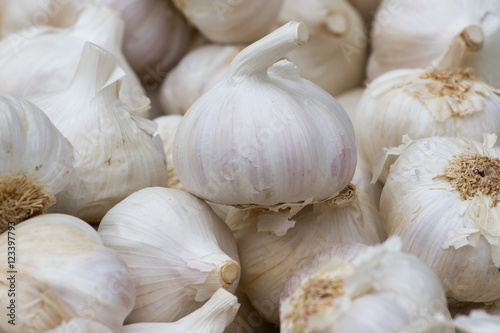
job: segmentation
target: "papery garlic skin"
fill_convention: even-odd
[[[114,333],[109,328],[99,323],[89,320],[82,318],[77,318],[71,320],[67,322],[64,322],[56,328],[45,332],[46,333],[68,333],[72,332],[79,333]]]
[[[312,0],[307,1],[297,0],[285,0],[284,4],[276,23],[280,26],[291,20],[303,22],[308,26],[310,36],[306,45],[287,54],[285,58],[297,65],[302,77],[315,83],[334,96],[351,88],[361,85],[365,75],[365,65],[368,53],[367,37],[362,35],[364,22],[359,14],[347,0]]]
[[[361,245],[345,247],[346,243],[357,243],[373,245],[381,242],[386,238],[377,208],[368,196],[358,190],[349,189],[344,193],[345,197],[339,196],[338,203],[318,203],[307,206],[289,220],[287,212],[260,211],[256,210],[249,211],[233,209],[228,215],[226,222],[231,228],[236,238],[242,267],[242,276],[239,288],[247,295],[258,312],[267,320],[275,324],[279,324],[279,297],[286,283],[292,274],[303,267],[318,263],[322,258],[335,256],[344,253],[344,259],[358,251]]]
[[[202,307],[179,320],[172,323],[144,323],[127,325],[123,327],[122,333],[162,333],[166,332],[173,333],[198,332],[209,333],[221,333],[229,325],[236,315],[240,305],[239,305],[237,297],[222,288],[217,290],[207,302]]]
[[[125,24],[123,52],[129,63],[142,79],[152,74],[162,75],[178,62],[181,57],[187,52],[192,30],[183,16],[170,1],[158,0],[93,0],[99,5],[112,7],[122,14]]]
[[[291,22],[241,51],[232,62],[227,78],[199,98],[188,111],[179,125],[174,139],[173,158],[178,177],[188,191],[208,201],[226,205],[246,205],[285,207],[330,199],[337,195],[349,182],[355,170],[356,154],[352,124],[342,107],[326,92],[311,82],[300,78],[295,65],[285,60],[276,63],[271,71],[267,72],[268,66],[285,54],[307,40],[307,29],[303,23]]]
[[[68,89],[53,93],[33,96],[29,99],[40,107],[73,145],[75,152],[75,171],[69,185],[60,195],[57,203],[51,208],[52,212],[72,214],[91,223],[100,221],[107,211],[130,194],[145,187],[167,185],[167,176],[164,151],[159,136],[155,135],[156,124],[146,119],[132,116],[133,108],[118,99],[118,92],[124,72],[118,65],[116,58],[110,53],[94,44],[86,42],[77,71]]]
[[[68,28],[61,28],[45,26],[38,26],[31,29],[22,30],[8,36],[0,41],[0,92],[23,97],[38,94],[53,92],[66,88],[71,81],[79,62],[80,56],[85,43],[90,42],[99,46],[114,54],[127,76],[123,81],[120,91],[120,99],[131,105],[140,113],[146,111],[149,106],[149,102],[139,80],[121,52],[124,24],[118,13],[107,7],[100,8],[94,5],[88,5],[79,17],[76,23]],[[25,69],[29,67],[29,72]]]
[[[182,115],[169,115],[156,118],[154,121],[158,125],[157,129],[157,133],[160,137],[163,143],[164,153],[165,151],[167,170],[168,178],[167,187],[176,189],[185,190],[182,184],[176,174],[175,169],[173,164],[172,151],[174,136],[178,125],[182,119]]]
[[[0,330],[7,332],[43,332],[56,328],[63,323],[75,318],[85,318],[108,327],[112,332],[119,332],[125,318],[132,310],[135,300],[135,287],[127,267],[115,251],[104,246],[96,231],[89,225],[76,217],[60,214],[47,214],[27,220],[15,228],[16,255],[16,318],[15,325],[8,324],[6,320],[0,321]],[[7,260],[3,260],[0,287],[2,295],[7,295],[10,286]],[[8,243],[8,235],[5,233],[0,236],[0,256],[7,259]],[[3,296],[0,300],[1,308],[7,308],[10,299]]]
[[[404,135],[417,139],[434,136],[464,137],[479,141],[482,140],[483,133],[500,133],[500,91],[483,82],[469,69],[424,70],[418,69],[403,69],[389,72],[376,79],[367,88],[358,106],[355,122],[358,147],[369,163],[373,167],[388,148],[400,145]],[[392,160],[381,169],[382,176],[380,180],[384,183]]]
[[[500,287],[497,282],[500,277],[500,255],[499,246],[500,230],[497,225],[500,218],[500,205],[496,204],[498,191],[492,190],[491,196],[478,194],[463,197],[467,192],[465,187],[456,188],[457,184],[474,184],[479,181],[462,176],[460,172],[469,172],[472,176],[477,167],[477,173],[486,172],[483,181],[490,179],[495,183],[491,176],[500,173],[500,147],[495,146],[496,135],[485,136],[484,146],[476,141],[459,138],[432,137],[407,143],[394,164],[382,192],[380,207],[388,235],[397,235],[401,237],[404,251],[414,254],[429,265],[436,273],[442,282],[448,297],[461,301],[478,302],[491,302],[500,298]],[[485,159],[491,159],[488,171],[484,171],[482,166]],[[481,191],[489,189],[482,185],[474,188]],[[462,159],[470,155],[470,161],[466,162]],[[452,172],[457,178],[449,178]],[[495,186],[500,186],[497,178]]]
[[[0,95],[0,219],[0,232],[6,231],[9,222],[20,222],[30,217],[46,213],[48,208],[54,203],[57,195],[67,187],[73,174],[73,148],[69,141],[62,135],[43,112],[33,104],[21,98],[5,95]]]
[[[199,47],[186,54],[175,68],[170,71],[161,86],[160,99],[163,109],[166,114],[185,114],[194,102],[203,94],[223,79],[224,79],[229,69],[230,63],[241,50],[243,46],[227,46],[211,44]]]
[[[282,5],[283,0],[273,0],[269,1],[261,0],[239,0],[230,2],[219,0],[211,2],[207,2],[203,0],[173,0],[174,4],[184,13],[190,23],[194,25],[203,35],[213,42],[222,43],[248,43],[253,42],[262,37],[269,31]]]
[[[233,293],[239,282],[240,270],[235,240],[230,230],[203,201],[184,191],[157,187],[142,189],[131,195],[110,210],[103,219],[99,227],[99,234],[106,245],[116,250],[127,264],[136,284],[137,296],[135,308],[127,318],[126,323],[150,322],[168,322],[177,320],[197,309],[221,287]]]
[[[441,328],[436,329],[431,326],[438,319],[450,319],[443,289],[436,275],[423,263],[413,256],[400,252],[401,245],[399,239],[393,237],[384,244],[367,248],[352,259],[347,261],[336,258],[326,262],[318,270],[306,270],[298,273],[290,279],[282,295],[280,308],[281,332],[339,332],[365,333],[376,332],[395,333],[411,331],[416,328],[423,328],[420,332],[453,332],[453,329]]]
[[[372,49],[369,60],[367,73],[369,81],[390,70],[401,68],[424,68],[432,66],[441,68],[454,67],[472,67],[483,80],[496,87],[500,87],[500,83],[498,79],[500,64],[498,53],[500,45],[500,4],[497,0],[463,1],[446,0],[437,2],[430,0],[415,1],[409,0],[401,0],[396,4],[389,0],[383,0],[378,8],[371,35]],[[425,20],[426,24],[421,24]]]

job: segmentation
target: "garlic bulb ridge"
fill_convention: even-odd
[[[231,64],[227,78],[199,98],[184,116],[178,127],[174,140],[173,155],[174,165],[179,178],[187,190],[203,199],[224,205],[273,206],[275,210],[333,198],[348,184],[355,170],[356,154],[352,124],[342,107],[326,92],[311,82],[300,78],[295,66],[286,60],[275,63],[272,70],[267,72],[268,67],[289,51],[306,42],[308,34],[305,24],[291,22],[241,51]]]

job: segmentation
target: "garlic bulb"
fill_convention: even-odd
[[[131,193],[148,186],[166,186],[167,180],[165,158],[160,138],[153,135],[156,129],[156,124],[146,119],[135,117],[130,114],[134,109],[117,98],[121,80],[124,74],[113,55],[94,44],[86,43],[75,75],[68,88],[59,92],[34,96],[29,99],[45,112],[56,126],[74,146],[75,154],[75,171],[68,187],[59,195],[58,202],[51,208],[51,212],[66,213],[82,218],[88,222],[99,222],[107,211]]]
[[[350,0],[350,3],[356,8],[363,18],[364,22],[366,23],[371,24],[374,16],[379,5],[381,1],[382,0]]]
[[[174,4],[182,11],[187,18],[189,22],[199,29],[201,33],[207,37],[210,41],[221,43],[250,43],[265,35],[269,30],[281,7],[283,0],[241,0],[231,1],[217,0],[212,2],[208,2],[203,0],[173,0]]]
[[[191,29],[183,16],[170,1],[160,0],[94,0],[97,4],[111,7],[120,12],[125,22],[125,29],[123,51],[132,68],[142,77],[149,75],[163,73],[168,70],[179,61],[182,56],[188,51]]]
[[[275,63],[271,71],[267,72],[268,67],[285,54],[307,41],[307,29],[303,23],[291,22],[241,51],[232,62],[226,79],[215,86],[196,101],[180,122],[174,140],[173,155],[174,165],[179,178],[186,189],[200,198],[224,205],[250,205],[271,207],[276,210],[293,206],[303,206],[311,202],[331,199],[347,186],[355,170],[356,150],[352,125],[345,111],[330,95],[311,82],[301,78],[293,64],[285,60]]]
[[[15,281],[15,302],[16,312],[15,325],[8,324],[6,320],[0,320],[0,332],[43,332],[53,329],[74,318],[83,318],[102,324],[113,332],[119,332],[125,318],[133,308],[135,297],[135,287],[126,266],[115,251],[104,246],[96,231],[85,222],[69,215],[55,214],[47,214],[33,218],[15,227],[14,235],[0,234],[0,256],[6,259],[1,262],[2,277],[0,281],[0,292],[6,296],[0,297],[0,305],[4,310],[11,302],[7,296],[12,282]],[[13,266],[8,266],[7,260],[8,242],[15,238],[15,250],[16,254]]]
[[[158,133],[163,143],[164,153],[165,151],[167,170],[168,178],[167,187],[176,189],[185,190],[183,186],[178,178],[174,168],[172,156],[172,151],[174,136],[178,125],[182,119],[182,115],[167,115],[154,119],[154,122],[158,125],[156,134]]]
[[[420,328],[419,332],[434,333],[454,332],[454,330],[445,328],[437,329],[431,327],[436,320],[450,318],[446,305],[446,300],[442,286],[434,273],[414,256],[400,252],[401,245],[399,239],[393,237],[384,244],[368,248],[347,262],[337,258],[327,262],[316,271],[301,271],[291,278],[282,294],[280,308],[281,332],[330,332],[369,333],[373,332],[396,333],[412,331],[412,329]]]
[[[120,65],[127,74],[120,89],[120,99],[132,105],[138,111],[144,111],[149,107],[149,102],[139,81],[122,54],[121,49],[124,28],[124,24],[118,13],[108,8],[102,8],[92,5],[88,5],[73,26],[68,28],[60,28],[45,26],[40,26],[10,34],[0,42],[0,92],[23,97],[41,93],[46,93],[60,90],[66,88],[71,81],[77,67],[82,50],[86,42],[91,42],[102,47],[116,56]]]
[[[56,195],[65,189],[69,182],[73,171],[73,147],[69,142],[56,128],[45,114],[37,107],[24,99],[0,94],[0,221],[0,233],[6,230],[11,222],[20,222],[30,217],[46,213],[49,206],[54,204]]]
[[[221,333],[231,322],[234,318],[238,310],[239,306],[237,298],[233,295],[220,287],[212,296],[201,308],[173,323],[143,323],[127,325],[123,327],[122,333],[179,333],[192,332],[215,333]]]
[[[11,33],[28,28],[32,29],[36,26],[42,25],[46,25],[62,27],[67,27],[73,25],[81,12],[87,4],[92,2],[92,0],[24,0],[7,1],[3,0],[0,4],[0,10],[1,24],[0,28],[1,36],[4,37]]]
[[[168,322],[177,320],[197,309],[221,287],[233,293],[239,283],[240,269],[235,240],[230,230],[203,201],[184,191],[156,187],[143,189],[131,195],[110,210],[103,219],[99,227],[99,234],[106,245],[117,250],[127,264],[136,284],[137,296],[135,308],[127,319],[126,323],[149,322]]]
[[[306,206],[291,219],[288,219],[288,213],[256,210],[247,211],[234,209],[228,216],[226,222],[231,228],[236,238],[242,267],[242,276],[239,287],[249,298],[257,311],[267,320],[275,324],[279,324],[279,297],[290,276],[302,267],[316,262],[323,257],[330,257],[347,250],[339,246],[349,243],[377,244],[385,239],[385,235],[378,211],[373,202],[363,193],[349,186],[336,198],[329,203],[318,203]],[[357,251],[358,247],[354,245],[354,249],[343,256]]]
[[[77,318],[71,320],[67,322],[64,322],[56,328],[45,332],[46,333],[73,333],[71,332],[78,333],[114,333],[110,329],[103,325],[99,323],[85,319],[81,318]]]
[[[370,165],[375,166],[378,159],[389,147],[395,147],[402,143],[403,135],[408,134],[410,138],[417,139],[434,136],[463,137],[481,141],[483,133],[500,133],[500,91],[483,82],[469,69],[424,70],[416,69],[402,70],[392,71],[381,76],[368,86],[359,104],[354,123],[356,128],[358,146]],[[382,170],[381,182],[385,182],[392,159]]]
[[[291,20],[302,21],[308,26],[310,36],[306,45],[287,54],[285,58],[297,65],[302,77],[315,83],[331,94],[335,95],[362,84],[365,72],[365,66],[368,50],[367,36],[362,35],[364,21],[348,0],[311,0],[307,1],[297,0],[285,0],[283,7],[277,20],[277,24],[281,25]]]
[[[183,115],[200,96],[214,86],[226,76],[231,62],[238,53],[242,50],[243,46],[230,46],[216,45],[212,44],[199,47],[189,52],[167,76],[161,87],[160,98],[161,104],[165,113],[170,114],[179,114]]]
[[[414,254],[429,265],[441,279],[448,297],[461,301],[478,302],[488,302],[500,299],[500,286],[497,281],[500,277],[500,231],[498,224],[500,217],[499,193],[500,183],[500,147],[495,146],[496,135],[485,135],[484,145],[469,139],[436,137],[407,142],[392,168],[382,192],[380,206],[387,232],[401,237],[404,251]]]
[[[481,79],[498,88],[500,84],[498,79],[500,64],[498,53],[500,46],[500,4],[497,0],[467,1],[443,0],[444,1],[423,0],[419,1],[401,0],[395,5],[391,0],[385,0],[380,3],[374,22],[371,35],[372,41],[372,51],[370,55],[367,73],[370,82],[378,76],[387,71],[400,68],[410,68],[434,66],[441,69],[449,67],[472,67]]]

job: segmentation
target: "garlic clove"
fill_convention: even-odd
[[[184,191],[157,187],[140,190],[132,194],[109,211],[103,219],[99,227],[99,234],[105,244],[117,250],[127,264],[137,287],[137,295],[136,306],[127,319],[126,323],[151,322],[168,322],[177,320],[197,309],[219,288],[224,288],[231,292],[235,290],[239,281],[240,269],[235,240],[229,229],[203,201]]]
[[[125,264],[114,250],[104,246],[96,231],[84,221],[72,216],[60,214],[47,214],[32,218],[15,227],[16,258],[15,262],[16,300],[16,325],[8,324],[6,320],[0,321],[0,330],[7,332],[42,332],[53,329],[74,318],[85,318],[104,325],[114,332],[119,331],[125,318],[133,308],[136,294],[133,281]],[[0,291],[6,296],[11,285],[7,277],[11,277],[11,268],[5,259],[2,263],[2,277],[0,283]],[[14,236],[5,233],[0,236],[0,256],[7,259],[8,241]],[[6,308],[10,302],[8,297],[1,297],[0,302],[2,308]]]
[[[163,186],[167,184],[167,178],[164,153],[160,138],[154,135],[156,124],[149,120],[131,115],[133,108],[118,99],[118,92],[124,72],[113,55],[96,45],[86,42],[77,71],[70,85],[64,90],[53,93],[33,96],[29,99],[40,107],[73,145],[75,150],[75,171],[69,185],[60,195],[57,203],[51,208],[51,212],[67,213],[81,218],[91,223],[100,221],[107,211],[131,193],[148,186]]]
[[[237,297],[220,287],[212,296],[201,308],[173,323],[142,323],[127,325],[123,327],[122,333],[140,333],[144,332],[151,333],[161,333],[165,332],[174,333],[196,332],[213,333],[223,332],[225,328],[229,325],[234,318],[240,306]]]
[[[232,62],[227,78],[200,97],[184,116],[178,127],[174,140],[173,161],[179,178],[187,190],[205,200],[226,205],[238,205],[242,207],[272,207],[276,211],[295,206],[297,211],[309,203],[333,198],[348,184],[355,170],[356,150],[352,125],[342,107],[327,93],[309,81],[301,79],[295,67],[288,60],[275,63],[271,71],[267,72],[268,66],[291,50],[306,42],[308,34],[305,24],[291,22],[241,51]]]
[[[110,329],[103,325],[99,323],[89,320],[82,318],[75,318],[77,319],[72,319],[68,322],[64,322],[56,328],[45,332],[46,333],[68,333],[72,332],[79,333],[77,332],[94,333],[114,333]]]
[[[73,148],[69,141],[62,135],[43,112],[33,104],[21,98],[0,94],[0,233],[6,230],[9,222],[20,222],[31,217],[46,213],[49,207],[54,204],[56,196],[65,189],[73,175]]]

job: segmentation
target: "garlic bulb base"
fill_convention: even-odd
[[[8,228],[9,222],[14,222],[18,223],[32,217],[46,213],[49,206],[55,202],[54,197],[44,191],[43,186],[36,185],[33,178],[22,175],[12,175],[8,174],[0,177],[0,233],[4,232]]]
[[[476,52],[481,50],[484,43],[484,35],[483,31],[478,25],[472,25],[465,28],[460,35],[463,40],[464,41],[468,51]]]

